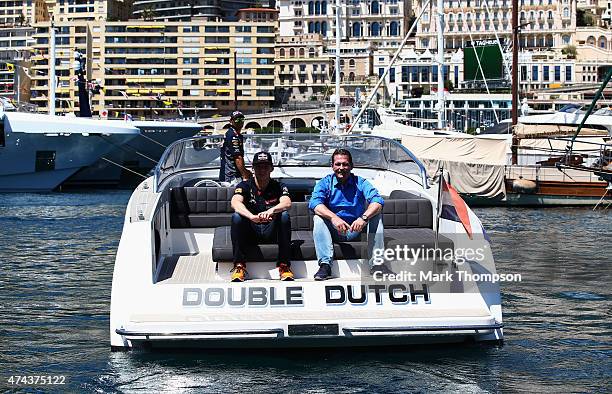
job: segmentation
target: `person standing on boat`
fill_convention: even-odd
[[[290,269],[290,259],[291,225],[288,210],[291,206],[288,188],[282,183],[270,178],[273,167],[272,156],[267,152],[260,152],[255,154],[253,161],[253,167],[254,177],[241,182],[236,186],[235,193],[231,201],[231,205],[235,212],[232,216],[231,227],[231,234],[233,247],[234,265],[231,277],[232,282],[243,282],[246,278],[246,260],[247,248],[255,242],[278,242],[279,250],[277,263],[280,279],[284,281],[292,281],[294,277]]]
[[[225,186],[235,186],[238,182],[252,178],[252,173],[245,167],[244,156],[244,150],[243,143],[244,137],[241,132],[245,119],[244,115],[239,111],[235,111],[231,114],[230,121],[230,126],[225,134],[220,157],[221,161],[219,181]]]
[[[392,273],[385,265],[372,265],[373,249],[384,249],[384,230],[381,212],[385,202],[375,187],[362,177],[352,174],[353,163],[350,151],[343,149],[337,149],[332,153],[331,166],[333,173],[326,176],[317,182],[312,193],[309,205],[309,209],[315,213],[314,220],[313,236],[319,268],[313,279],[318,280],[325,280],[331,278],[331,267],[334,253],[333,242],[353,241],[361,237],[362,233],[367,231],[368,239],[368,252],[373,272]]]

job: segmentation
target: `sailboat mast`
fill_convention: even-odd
[[[445,116],[444,93],[444,82],[443,78],[444,58],[444,39],[443,35],[444,31],[444,15],[443,13],[444,9],[443,0],[437,0],[437,43],[438,51],[437,56],[438,70],[438,82],[437,84],[438,90],[437,94],[438,98],[438,128],[442,130],[445,126],[444,122]]]
[[[55,53],[56,49],[55,29],[53,20],[51,20],[50,29],[50,40],[49,67],[49,94],[48,111],[50,115],[55,115],[56,87],[56,73],[55,69],[56,65]]]
[[[512,0],[512,74],[511,78],[512,94],[512,130],[513,134],[511,150],[512,156],[512,164],[518,164],[518,140],[515,129],[518,122],[518,109],[519,105],[518,88],[518,66],[519,44],[518,36],[520,27],[519,28],[518,7],[518,0]]]
[[[336,132],[340,131],[339,130],[340,120],[340,46],[341,40],[340,36],[341,32],[340,30],[341,16],[341,0],[336,0],[336,38],[335,75],[335,94],[335,116]]]

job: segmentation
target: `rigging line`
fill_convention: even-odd
[[[468,23],[468,31],[474,52],[478,63],[478,67],[482,75],[486,90],[490,100],[495,118],[497,123],[501,123],[498,116],[494,105],[488,85],[487,80],[484,74],[481,63],[480,58],[474,46],[474,42],[471,30],[471,27]],[[465,15],[467,12],[463,6],[461,8]],[[464,55],[465,57],[465,50]]]
[[[577,181],[569,175],[564,169],[560,168],[559,169],[562,173],[573,181]]]
[[[495,35],[498,46],[502,55],[502,61],[506,71],[507,75],[511,75],[511,73],[510,66],[507,64],[505,55],[505,51],[502,49],[501,42],[498,35],[497,30],[494,23],[493,24],[493,31]],[[488,0],[485,0],[484,3],[486,10],[490,17],[491,13],[491,12],[488,6]]]
[[[127,153],[134,153],[144,158],[149,160],[154,163],[157,164],[158,161],[151,158],[143,154],[138,151],[133,147],[126,143],[122,145],[117,144],[112,141],[104,136],[100,135],[98,136],[103,139],[108,143],[118,148]],[[131,151],[125,148],[124,146],[130,147]]]
[[[603,201],[604,199],[607,195],[609,190],[608,191],[607,187],[604,193],[600,199],[594,207],[593,210],[594,212]],[[612,202],[610,203],[608,203],[604,209],[604,210],[608,208]]]
[[[417,16],[408,32],[404,38],[400,45],[391,59],[388,66],[384,69],[383,75],[380,76],[378,81],[370,93],[365,102],[361,107],[359,112],[352,122],[350,127],[345,133],[350,133],[359,121],[363,114],[377,92],[382,83],[386,78],[391,68],[399,56],[400,52],[401,52],[413,31],[416,29],[417,24],[426,10],[430,4],[430,0],[427,0],[423,6],[419,15]]]
[[[100,158],[118,167],[128,171],[136,175],[140,176],[145,179],[149,178],[148,177],[133,170],[119,164],[111,160],[104,157],[102,157]]]
[[[140,136],[154,143],[159,145],[164,148],[167,148],[167,146],[153,139],[142,134],[142,132],[141,130]]]

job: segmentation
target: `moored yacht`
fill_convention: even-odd
[[[368,346],[462,342],[467,340],[499,342],[503,339],[499,281],[468,279],[466,274],[497,276],[492,254],[477,217],[466,207],[466,215],[474,225],[469,237],[461,223],[438,217],[440,188],[410,151],[395,141],[378,137],[285,134],[280,136],[245,135],[245,145],[266,151],[281,137],[283,146],[294,146],[298,151],[292,158],[276,155],[272,177],[283,181],[291,192],[292,267],[297,279],[292,282],[280,282],[274,263],[279,250],[276,244],[253,245],[248,255],[249,281],[230,284],[232,253],[230,230],[232,189],[218,185],[219,159],[211,159],[210,151],[223,136],[203,136],[177,141],[166,150],[152,176],[137,186],[128,203],[113,274],[110,320],[110,345],[115,350],[139,347],[223,348]],[[313,215],[307,208],[309,197],[317,180],[330,171],[328,151],[337,147],[349,148],[353,155],[354,173],[369,180],[385,198],[383,214],[386,247],[390,250],[409,250],[413,254],[384,258],[398,277],[377,278],[370,275],[365,239],[334,244],[333,279],[323,282],[312,280],[318,268],[312,235]],[[450,250],[451,256],[429,258],[417,250]],[[465,257],[459,250],[481,249],[480,258]],[[313,146],[320,146],[320,160],[313,159]]]
[[[20,112],[3,112],[0,108],[0,192],[51,191],[80,169],[93,163],[116,146],[121,145],[135,138],[140,133],[137,128],[119,121],[100,121],[89,119]]]
[[[155,166],[168,145],[177,140],[193,136],[202,131],[202,126],[195,122],[171,121],[163,121],[135,121],[123,122],[126,126],[135,127],[140,131],[138,137],[123,145],[118,145],[101,159],[89,166],[80,170],[64,182],[62,187],[114,187],[131,189],[141,182],[144,176]],[[99,122],[108,122],[103,119]]]

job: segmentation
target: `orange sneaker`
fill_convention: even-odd
[[[290,269],[289,265],[286,263],[280,263],[278,267],[280,279],[282,281],[293,281],[294,279],[294,275]]]
[[[242,263],[235,263],[233,268],[231,272],[231,282],[244,282],[246,279],[247,273],[245,265]]]

